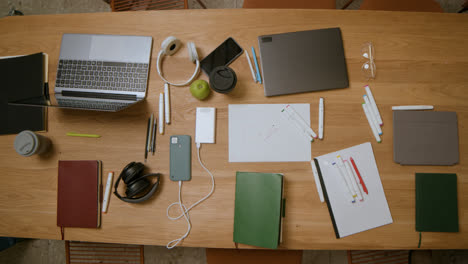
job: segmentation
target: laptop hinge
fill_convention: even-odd
[[[68,91],[63,91],[60,93],[64,96],[78,97],[89,98],[107,99],[124,100],[137,101],[137,95],[125,94],[103,93],[97,93],[93,92],[93,93],[88,92]]]

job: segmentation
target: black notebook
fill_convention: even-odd
[[[39,107],[15,105],[7,104],[10,102],[27,98],[43,96],[46,94],[48,87],[47,73],[48,69],[47,64],[48,63],[47,54],[43,53],[37,53],[31,55],[11,57],[7,58],[0,58],[0,78],[2,82],[0,89],[0,135],[7,134],[15,134],[24,130],[41,131],[47,130],[47,107]]]

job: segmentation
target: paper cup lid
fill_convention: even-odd
[[[31,156],[36,151],[37,147],[37,139],[33,132],[31,131],[23,131],[17,135],[14,142],[14,147],[17,153],[23,156]]]

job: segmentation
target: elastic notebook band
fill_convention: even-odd
[[[64,227],[62,227],[60,228],[61,232],[61,240],[64,240]]]

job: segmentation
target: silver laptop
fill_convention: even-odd
[[[258,40],[260,51],[260,57],[264,82],[264,90],[265,96],[272,96],[348,87],[348,77],[341,33],[340,28],[323,29],[279,34],[259,36]]]
[[[43,98],[28,98],[24,100],[15,102],[17,104],[57,106],[55,107],[103,111],[119,111],[143,100],[146,96],[149,74],[152,43],[152,37],[144,36],[102,35],[78,34],[63,34],[58,65],[54,94],[45,94]]]

